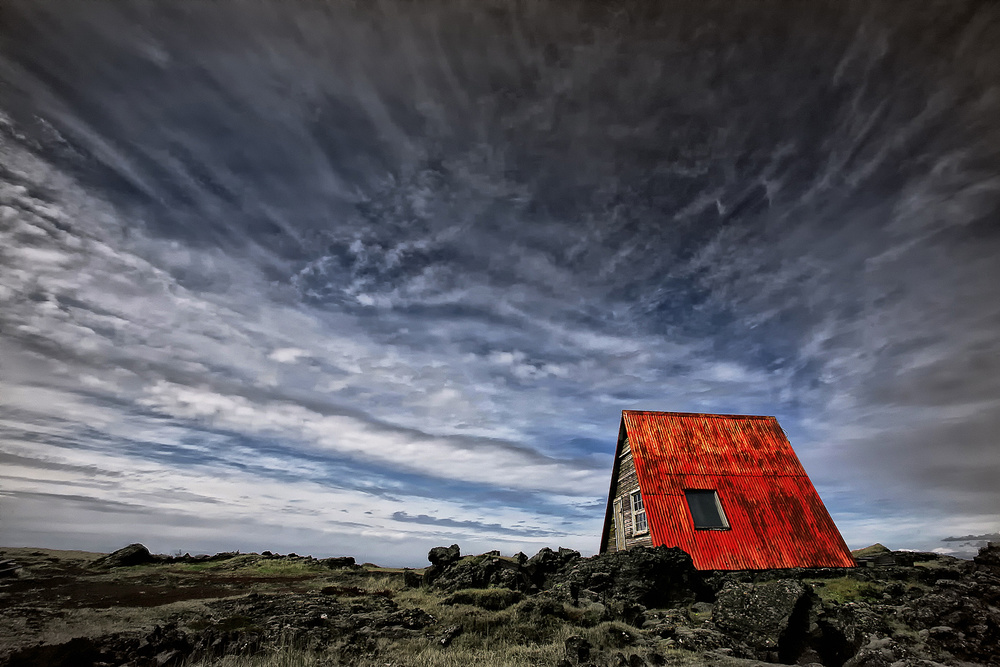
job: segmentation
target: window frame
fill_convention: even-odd
[[[648,520],[641,492],[641,490],[637,490],[629,493],[630,507],[632,514],[632,532],[634,536],[644,535],[649,533],[649,529]],[[642,530],[638,529],[638,522],[640,516],[643,524]],[[636,508],[636,500],[638,500],[639,509]]]
[[[717,489],[683,489],[686,505],[695,530],[712,531],[722,531],[731,530],[732,528],[721,502],[721,498]],[[712,493],[716,509],[718,516],[721,520],[721,525],[699,526],[691,504],[691,495],[696,494],[707,494]]]

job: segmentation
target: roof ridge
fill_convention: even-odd
[[[726,419],[772,419],[776,420],[776,416],[768,415],[725,414],[719,413],[702,413],[684,412],[662,411],[638,410],[622,410],[623,415],[627,413],[632,414],[665,415],[683,417],[713,418]]]

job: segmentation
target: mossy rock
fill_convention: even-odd
[[[851,553],[855,558],[875,556],[882,554],[891,553],[891,550],[879,543],[877,543],[864,548],[851,551]]]

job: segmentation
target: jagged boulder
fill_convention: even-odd
[[[845,663],[843,667],[889,667],[894,664],[899,665],[900,658],[908,658],[910,651],[904,646],[891,638],[875,636],[852,657]]]
[[[809,613],[812,602],[812,592],[801,582],[788,578],[760,583],[730,582],[719,592],[713,610],[713,621],[720,631],[751,648],[759,658],[775,662],[792,662],[804,646],[809,628]]]
[[[973,558],[974,562],[978,564],[994,568],[1000,569],[1000,542],[988,542],[986,546],[980,548],[978,555]]]
[[[330,569],[352,568],[356,566],[356,561],[354,557],[346,556],[341,557],[331,557],[317,560],[318,562]]]
[[[543,579],[548,575],[556,572],[566,566],[567,564],[582,557],[578,551],[560,547],[557,552],[547,547],[545,547],[525,562],[525,565],[532,575]]]
[[[529,559],[518,558],[518,562],[523,564],[524,572],[537,588],[547,587],[546,582],[554,575],[565,569],[569,565],[582,557],[578,551],[560,547],[556,552],[546,546]]]
[[[157,560],[149,551],[145,546],[139,543],[133,543],[96,560],[92,563],[92,567],[106,568],[132,566],[156,562]]]
[[[430,550],[428,554],[428,560],[434,566],[446,566],[451,564],[461,558],[461,553],[459,545],[454,544],[449,547],[435,547]]]
[[[595,595],[598,599],[648,607],[665,607],[680,603],[692,602],[702,589],[701,576],[694,567],[691,557],[678,547],[637,547],[619,552],[602,554],[586,559],[574,559],[544,578],[544,586],[562,591],[575,600],[582,595]]]
[[[533,584],[524,567],[512,560],[486,555],[463,558],[445,565],[434,565],[426,570],[423,577],[424,583],[440,590],[453,592],[461,589],[474,588],[502,587],[517,591],[527,591],[532,588]]]

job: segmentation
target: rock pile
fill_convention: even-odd
[[[640,605],[646,607],[664,607],[694,602],[697,597],[707,593],[700,574],[694,567],[690,556],[680,549],[671,547],[633,549],[581,559],[575,551],[576,558],[546,570],[541,582],[543,588],[554,588],[567,594],[575,603],[581,599],[621,605],[626,615],[630,605]]]
[[[534,586],[527,568],[517,559],[506,559],[498,556],[484,555],[462,558],[457,544],[450,547],[436,547],[429,552],[428,558],[432,565],[424,571],[423,584],[442,591],[451,592],[462,589],[497,587],[502,587],[520,591],[528,591]]]
[[[858,569],[796,569],[753,572],[696,572],[689,556],[677,548],[640,548],[583,559],[574,551],[544,549],[533,557],[462,556],[454,545],[447,554],[433,549],[430,559],[434,564],[423,584],[444,591],[478,588],[501,587],[529,594],[541,593],[570,605],[600,608],[596,620],[623,620],[641,629],[647,638],[664,640],[670,646],[719,655],[789,664],[817,663],[830,667],[929,667],[931,661],[943,664],[1000,664],[1000,544],[990,544],[971,562],[929,553],[893,552],[879,545],[864,553]],[[579,661],[583,645],[575,641],[566,651]],[[470,605],[474,596],[466,592],[454,594]]]
[[[157,557],[153,556],[144,545],[137,543],[133,543],[94,561],[92,566],[99,568],[126,567],[151,563],[158,561]]]

